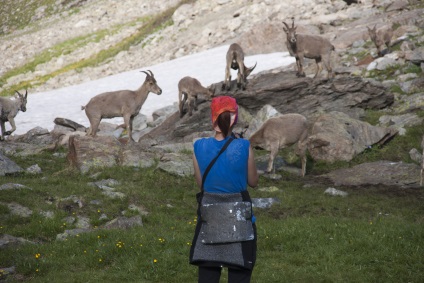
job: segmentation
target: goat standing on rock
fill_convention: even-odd
[[[369,36],[377,48],[378,56],[381,57],[384,55],[383,52],[383,47],[385,44],[387,48],[387,52],[390,52],[390,45],[391,39],[393,35],[393,31],[391,27],[382,28],[377,31],[376,29],[376,25],[371,29],[367,26]]]
[[[237,77],[237,86],[240,90],[241,87],[244,91],[246,89],[247,79],[248,75],[253,71],[256,66],[256,63],[253,67],[249,68],[244,65],[244,53],[242,49],[238,43],[232,43],[229,48],[226,55],[226,67],[224,83],[222,86],[222,90],[226,89],[230,91],[231,85],[231,76],[230,69],[238,70]]]
[[[180,80],[178,84],[179,96],[179,107],[180,117],[183,117],[184,113],[184,106],[187,100],[189,116],[192,116],[193,107],[196,112],[197,110],[197,102],[198,94],[202,94],[209,98],[214,95],[211,89],[206,88],[202,86],[200,82],[197,79],[187,76]]]
[[[270,173],[273,169],[273,162],[278,153],[279,149],[282,149],[297,143],[297,149],[296,154],[300,156],[302,167],[302,176],[305,176],[306,170],[306,142],[308,134],[308,125],[306,117],[302,115],[294,113],[290,113],[268,119],[255,133],[253,133],[249,139],[252,147],[259,147],[271,152],[270,153],[267,171],[265,172]]]
[[[134,117],[139,114],[142,106],[146,100],[149,93],[150,92],[160,95],[162,92],[161,88],[158,86],[153,74],[149,69],[148,72],[140,71],[147,75],[145,81],[140,87],[140,88],[134,91],[130,90],[123,90],[103,93],[96,96],[91,99],[86,106],[82,106],[82,110],[85,110],[87,116],[90,122],[90,127],[86,135],[96,136],[97,130],[100,123],[103,118],[123,117],[125,126],[127,129],[129,137],[129,141],[133,141],[132,136],[132,125]]]
[[[296,31],[297,26],[294,26],[294,20],[293,20],[291,29],[284,21],[283,24],[287,27],[285,28],[283,27],[287,37],[286,45],[290,55],[295,57],[297,66],[297,77],[305,77],[305,74],[303,70],[304,58],[315,59],[317,66],[316,75],[315,73],[314,79],[318,77],[322,70],[322,64],[323,62],[328,72],[327,77],[328,79],[333,77],[332,69],[331,64],[331,52],[335,49],[329,40],[323,37],[317,35],[297,34]]]
[[[6,135],[11,135],[16,129],[16,127],[14,119],[19,111],[26,112],[27,96],[27,89],[25,95],[23,95],[16,91],[17,95],[14,101],[8,98],[0,97],[0,112],[1,134],[1,140],[4,140]],[[11,130],[5,132],[5,122],[9,122],[12,128]]]

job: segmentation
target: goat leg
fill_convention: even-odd
[[[179,94],[179,106],[180,118],[183,117],[184,113],[184,105],[187,99],[187,94],[184,93],[180,91]]]
[[[231,79],[230,66],[226,66],[225,75],[225,77],[224,82],[222,86],[222,90],[226,89],[229,90],[230,90]]]
[[[134,116],[131,116],[128,123],[128,129],[129,141],[131,142],[135,141],[134,140],[132,136],[133,124]]]
[[[387,53],[390,53],[391,52],[390,47],[390,43],[386,43],[387,51]]]
[[[240,73],[240,69],[237,75],[237,87],[239,90],[242,86],[242,74]]]
[[[323,67],[322,68],[322,63],[320,57],[319,59],[316,59],[316,61],[317,69],[315,74],[314,79],[318,77],[322,71]]]
[[[266,172],[269,173],[273,170],[273,166],[274,160],[278,153],[279,148],[280,147],[271,145],[270,152],[269,160],[268,165]]]
[[[14,118],[9,116],[8,119],[10,124],[12,128],[11,130],[4,132],[4,135],[10,135],[16,130],[16,126],[15,123]]]
[[[331,64],[331,60],[330,56],[325,57],[327,58],[323,58],[323,62],[325,67],[327,70],[327,79],[331,79],[335,76],[334,75],[332,71]]]
[[[226,89],[229,90],[231,89],[231,74],[230,76],[229,74],[228,79],[226,83]]]
[[[94,137],[98,134],[97,133],[98,127],[101,121],[101,118],[98,119],[94,118],[89,118],[90,123],[90,127],[87,133],[87,135]]]
[[[194,102],[194,98],[192,95],[188,100],[188,110],[189,116],[192,116],[193,106]]]
[[[4,140],[5,126],[5,125],[4,121],[0,121],[1,131],[0,140]]]
[[[194,95],[194,110],[197,111],[198,110],[197,106],[197,102],[198,96],[196,95]]]
[[[296,58],[296,62],[298,67],[298,71],[297,76],[300,77],[304,77],[306,76],[303,70],[303,55],[302,57],[298,56],[300,57]]]
[[[130,114],[126,114],[123,116],[125,127],[126,125],[126,129],[129,137],[129,141],[133,140],[132,139],[131,132],[131,128],[130,124],[131,116]]]

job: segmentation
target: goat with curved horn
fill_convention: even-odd
[[[225,77],[224,82],[222,86],[222,89],[230,90],[231,86],[231,77],[230,68],[235,69],[233,70],[238,70],[237,77],[237,87],[246,90],[247,79],[248,75],[253,71],[256,66],[249,68],[244,65],[244,53],[240,45],[236,43],[232,43],[229,48],[226,55],[226,66]]]
[[[317,35],[301,34],[296,33],[297,28],[294,24],[294,18],[293,20],[291,29],[285,22],[281,22],[286,26],[282,28],[285,32],[287,37],[286,46],[291,56],[295,57],[297,66],[297,76],[302,77],[306,76],[303,69],[304,58],[314,59],[317,65],[317,69],[314,78],[317,78],[323,69],[322,62],[328,71],[327,78],[332,78],[333,76],[331,64],[331,53],[335,48],[328,39]]]
[[[143,84],[136,90],[123,90],[103,93],[95,96],[90,100],[86,106],[82,106],[82,110],[85,110],[87,116],[90,122],[90,127],[86,135],[96,136],[97,130],[100,123],[103,118],[123,117],[125,127],[127,130],[130,142],[133,141],[132,132],[132,126],[134,117],[138,115],[142,106],[146,100],[150,91],[158,95],[162,94],[162,90],[158,85],[151,70],[150,74],[145,71],[140,71],[146,74],[146,78]]]

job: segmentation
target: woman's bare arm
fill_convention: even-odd
[[[248,185],[251,187],[256,187],[258,184],[259,177],[258,174],[255,161],[254,158],[254,153],[252,148],[250,145],[249,149],[248,166]]]
[[[193,158],[192,156],[193,162],[194,172],[196,183],[198,184],[199,188],[201,188],[202,182],[202,178],[199,167],[195,154],[193,152]]]

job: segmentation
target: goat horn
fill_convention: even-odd
[[[26,88],[25,99],[27,96],[27,90]]]
[[[252,72],[254,70],[257,64],[257,61],[254,66],[250,68]]]
[[[145,71],[139,71],[144,73],[148,76],[150,76],[150,74]]]
[[[294,26],[294,17],[292,17],[292,29]]]
[[[154,75],[151,70],[148,70],[148,72],[152,75],[150,76],[154,77]]]
[[[284,21],[282,23],[287,27],[285,28],[289,29],[289,27]]]
[[[14,91],[20,96],[22,96],[22,94],[21,94],[16,90]]]

